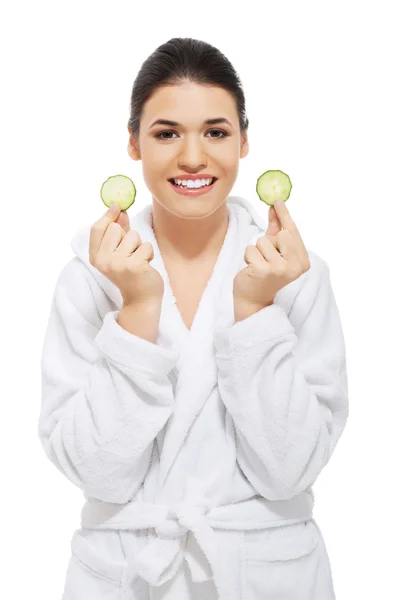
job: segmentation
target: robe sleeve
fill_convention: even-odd
[[[320,472],[328,462],[343,431],[348,417],[348,387],[345,346],[341,322],[331,285],[329,266],[314,253],[310,269],[302,275],[303,281],[295,297],[288,315],[281,305],[274,303],[228,328],[216,330],[214,337],[218,370],[218,384],[223,401],[234,422],[237,441],[237,460],[247,478],[262,496],[271,500],[289,499],[305,490],[315,482]]]
[[[136,493],[143,481],[150,464],[154,440],[169,418],[174,409],[174,393],[167,373],[176,365],[179,353],[177,347],[167,349],[130,333],[117,323],[118,311],[109,311],[101,320],[87,277],[74,258],[61,271],[52,300],[50,314],[44,339],[41,361],[41,406],[38,427],[39,438],[47,456],[64,475],[87,495],[108,502],[125,503]]]

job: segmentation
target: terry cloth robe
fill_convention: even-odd
[[[332,455],[348,417],[348,394],[344,338],[326,262],[309,249],[311,269],[278,292],[272,305],[235,324],[234,319],[233,278],[245,266],[244,250],[266,232],[267,225],[248,200],[228,195],[229,224],[224,243],[197,310],[191,330],[186,327],[178,311],[152,225],[152,204],[131,218],[131,227],[154,246],[153,264],[166,283],[156,344],[127,332],[116,321],[123,302],[119,289],[88,262],[90,225],[79,230],[72,239],[73,258],[62,268],[56,285],[43,346],[42,363],[42,402],[39,423],[39,436],[47,456],[66,477],[83,491],[85,497],[80,526],[72,536],[63,600],[278,600],[331,600],[335,598],[330,564],[321,532],[313,517],[314,495],[311,487]]]

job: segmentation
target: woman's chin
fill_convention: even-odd
[[[219,203],[214,201],[213,203],[207,202],[202,203],[198,200],[184,198],[178,201],[172,202],[160,201],[154,198],[163,209],[173,216],[185,219],[200,219],[205,218],[215,213],[224,204],[225,200],[221,200]]]

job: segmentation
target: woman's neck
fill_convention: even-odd
[[[180,218],[168,212],[158,202],[153,199],[152,227],[161,253],[178,263],[187,264],[200,262],[207,257],[218,255],[220,251],[227,232],[229,215],[226,202],[216,211],[208,217],[201,219],[188,219]]]

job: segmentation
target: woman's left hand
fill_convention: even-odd
[[[269,208],[269,225],[266,233],[257,240],[256,246],[250,245],[246,248],[244,259],[248,266],[238,272],[234,279],[233,292],[235,306],[244,314],[248,309],[252,313],[272,304],[276,293],[282,288],[298,278],[310,268],[309,256],[296,225],[290,215],[285,202],[279,201]]]

